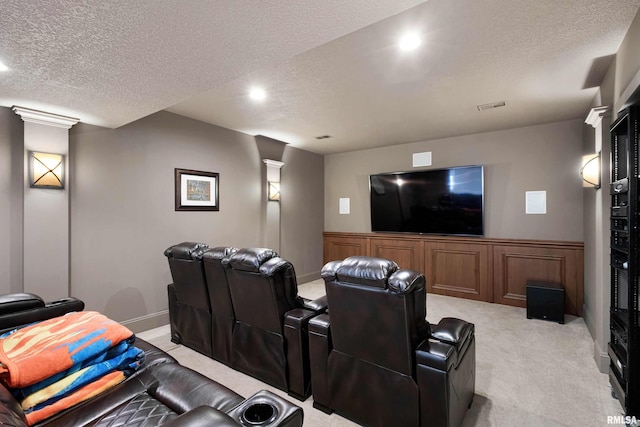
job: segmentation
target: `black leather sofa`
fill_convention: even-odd
[[[321,273],[326,285],[328,312],[311,319],[309,323],[309,337],[314,407],[328,413],[336,412],[365,426],[388,426],[459,427],[473,398],[475,386],[475,348],[474,325],[459,319],[445,318],[436,325],[429,325],[426,320],[426,300],[425,279],[423,275],[409,270],[400,270],[395,262],[383,259],[366,257],[350,257],[342,261],[333,261],[324,266]]]
[[[143,340],[136,339],[134,345],[145,351],[145,363],[136,373],[115,387],[89,400],[57,414],[37,424],[41,426],[151,427],[156,426],[244,426],[251,425],[274,426],[301,426],[303,421],[302,409],[267,391],[261,391],[246,399],[229,389],[188,368],[182,366],[171,356]],[[33,294],[14,294],[0,297],[0,328],[6,330],[25,323],[57,316],[72,311],[81,310],[84,304],[76,299],[70,298],[47,304]],[[0,384],[0,425],[27,427],[25,417],[20,406],[8,389]]]

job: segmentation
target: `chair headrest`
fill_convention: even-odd
[[[416,289],[424,288],[425,284],[425,279],[423,274],[410,270],[400,270],[397,264],[393,261],[386,259],[362,256],[349,257],[342,261],[333,261],[328,263],[322,268],[321,275],[326,282],[335,280],[341,282],[367,286],[390,290],[397,293],[406,293]]]
[[[179,244],[172,246],[165,250],[164,255],[170,258],[186,260],[200,260],[205,250],[209,248],[208,244],[189,242],[184,242]]]
[[[381,288],[387,288],[387,280],[392,273],[398,270],[398,265],[393,261],[386,259],[362,256],[353,256],[345,259],[339,265],[330,263],[323,267],[321,274],[325,281],[335,279],[339,281]]]
[[[242,248],[222,260],[222,263],[236,270],[259,272],[262,264],[273,258],[278,256],[276,252],[271,249],[265,248]]]
[[[425,288],[426,279],[423,274],[417,272],[412,270],[398,270],[389,277],[388,284],[388,288],[393,291],[401,294],[410,292],[416,289],[419,290]]]
[[[260,266],[259,270],[263,275],[268,276],[273,276],[279,271],[289,268],[293,271],[293,265],[288,261],[276,256],[268,260]],[[295,277],[295,273],[292,273],[293,277]]]
[[[202,258],[204,262],[220,261],[236,252],[239,249],[232,247],[213,247],[215,248],[210,248],[204,251]]]

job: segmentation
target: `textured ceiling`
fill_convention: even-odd
[[[286,61],[296,55],[418,4],[419,0],[304,0],[284,0],[270,1],[246,0],[1,0],[0,5],[0,58],[12,71],[0,75],[0,105],[10,106],[15,104],[78,117],[84,122],[111,127],[117,127],[165,108],[205,91],[223,85],[248,73]]]
[[[412,0],[335,0],[331,1],[293,0],[140,1],[4,0],[0,3],[0,59],[12,69],[0,75],[0,106],[18,105],[78,117],[84,122],[115,128],[163,109],[242,132],[265,135],[320,154],[337,152],[584,117],[597,90],[593,87],[616,52],[640,5],[640,0]],[[394,45],[404,30],[415,30],[425,37],[422,46],[414,52],[399,52]],[[253,85],[262,85],[268,93],[263,103],[252,103],[246,92]],[[479,112],[476,105],[505,100],[507,107]],[[333,138],[318,140],[314,137],[329,134]]]

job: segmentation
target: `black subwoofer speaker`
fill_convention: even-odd
[[[526,311],[528,320],[533,318],[554,321],[564,325],[564,308],[565,292],[563,286],[558,283],[532,280],[528,280],[526,284]]]

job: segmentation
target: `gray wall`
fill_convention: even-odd
[[[607,349],[609,321],[608,311],[610,290],[609,285],[609,232],[608,223],[610,203],[608,189],[610,146],[608,129],[610,124],[610,118],[604,118],[597,128],[584,124],[585,130],[584,154],[601,153],[601,189],[584,188],[584,305],[583,310],[585,323],[590,331],[594,340],[594,359],[600,370],[604,373],[608,368],[608,362]],[[593,105],[598,106],[602,105],[599,95]]]
[[[582,221],[583,193],[578,171],[582,154],[582,120],[572,120],[529,127],[477,134],[332,155],[325,156],[325,231],[370,232],[368,176],[373,173],[412,170],[412,153],[432,151],[433,168],[478,164],[485,166],[485,237],[577,241],[583,241],[583,225]],[[525,215],[525,191],[547,190],[547,215]],[[341,197],[351,198],[351,215],[338,214],[338,202]]]
[[[212,245],[261,246],[265,234],[263,229],[265,210],[263,165],[254,137],[166,112],[161,112],[114,130],[80,124],[71,129],[70,148],[72,152],[71,209],[71,294],[86,301],[88,309],[98,310],[119,321],[134,321],[135,330],[166,323],[167,296],[166,285],[172,281],[163,251],[170,245],[184,241],[201,241]],[[310,208],[322,213],[321,199],[310,207],[283,193],[282,235],[286,236],[281,255],[293,262],[299,275],[317,275],[322,263],[322,233],[295,233],[304,223],[312,230],[322,229],[322,215],[306,216]],[[174,212],[174,168],[182,168],[218,172],[220,176],[220,212]],[[322,183],[322,176],[306,172],[322,170],[322,156],[287,147],[284,156],[290,161],[282,170],[283,186],[291,184],[301,193],[317,192],[318,182]]]
[[[24,133],[23,144],[26,161],[26,171],[30,170],[28,151],[36,151],[63,154],[66,158],[64,176],[65,185],[63,189],[55,190],[30,187],[29,179],[24,183],[23,194],[24,213],[23,218],[23,291],[38,295],[46,301],[51,301],[69,295],[69,208],[70,204],[68,182],[69,161],[68,150],[69,131],[65,128],[26,121],[24,125]]]
[[[22,242],[23,224],[23,187],[25,182],[23,172],[24,153],[23,144],[23,121],[10,108],[0,108],[0,293],[22,292],[23,270],[22,256],[23,248]]]
[[[11,124],[13,121],[13,112],[5,108],[0,108],[0,293],[6,293],[10,292],[11,275],[11,266],[10,262],[11,250],[11,184]]]
[[[323,257],[323,246],[317,244],[318,240],[322,242],[322,235],[324,228],[323,216],[324,208],[324,157],[316,154],[287,147],[284,153],[282,160],[285,164],[282,169],[281,174],[282,185],[281,218],[282,223],[281,238],[281,252],[294,264],[299,282],[309,281],[319,278]]]

